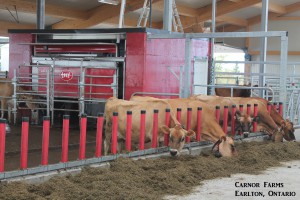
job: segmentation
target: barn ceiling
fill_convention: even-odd
[[[47,28],[58,29],[79,29],[109,27],[117,27],[120,8],[120,4],[116,6],[112,5],[99,3],[98,0],[46,0],[46,24]],[[216,18],[218,31],[236,31],[254,24],[260,23],[261,5],[261,0],[218,0]],[[0,36],[7,36],[7,29],[34,29],[36,26],[36,0],[0,0]],[[211,0],[176,0],[177,6],[185,32],[202,32],[204,23],[211,21]],[[300,4],[299,0],[269,0],[269,20],[300,20]],[[125,27],[135,27],[139,16],[142,10],[144,0],[127,0],[125,14]],[[153,22],[152,27],[162,29],[163,5],[163,0],[153,0]]]

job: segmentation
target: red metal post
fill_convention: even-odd
[[[102,154],[102,143],[103,137],[102,139],[103,126],[104,116],[103,118],[103,113],[99,113],[97,118],[97,122],[96,139],[96,146],[95,157],[100,157]]]
[[[282,117],[283,115],[283,103],[281,102],[279,102],[279,113]]]
[[[275,101],[273,104],[273,107],[277,113],[277,103]]]
[[[117,152],[117,140],[118,124],[118,114],[117,112],[113,112],[113,116],[112,129],[112,137],[111,142],[112,140],[111,152],[112,154],[116,154]]]
[[[42,152],[41,165],[48,165],[48,159],[49,145],[49,141],[50,125],[50,117],[48,116],[44,116],[43,119],[43,133],[42,148]]]
[[[228,120],[228,106],[224,106],[223,119],[223,130],[225,134],[227,134]]]
[[[4,172],[5,153],[5,149],[6,135],[6,120],[4,119],[0,119],[0,173],[3,172]]]
[[[153,125],[152,140],[152,148],[157,148],[157,144],[158,130],[158,112],[160,111],[155,109],[154,111],[153,120]]]
[[[258,104],[254,104],[254,118],[256,118],[258,114]],[[257,124],[256,119],[253,123],[253,132],[256,132],[257,130]]]
[[[141,110],[140,123],[140,139],[139,150],[144,150],[145,136],[145,122],[146,112],[145,110]]]
[[[247,114],[250,115],[251,113],[251,104],[247,104]]]
[[[127,111],[127,117],[126,132],[126,136],[125,143],[126,149],[129,153],[131,150],[131,137],[132,121],[132,111]]]
[[[217,123],[220,123],[220,106],[216,106],[216,115]]]
[[[165,124],[168,128],[170,125],[170,109],[168,108],[166,109],[165,118]],[[165,133],[164,136],[164,146],[168,146],[169,144],[169,133]]]
[[[191,124],[192,112],[192,108],[187,108],[187,125],[186,130],[190,130],[191,128]],[[190,137],[186,137],[185,140],[186,143],[190,143]]]
[[[198,107],[197,110],[197,128],[196,137],[196,141],[198,141],[198,143],[201,139],[201,131],[202,115],[202,107]]]
[[[20,169],[25,169],[27,168],[28,156],[28,141],[29,123],[29,118],[27,117],[22,117],[22,124],[21,141],[21,156],[20,165]]]
[[[242,113],[243,111],[243,104],[240,104],[239,107],[239,109]]]
[[[68,115],[64,115],[63,118],[63,122],[62,143],[62,151],[61,162],[66,163],[64,162],[68,162],[68,151],[69,135],[69,120],[70,116]]]
[[[267,108],[269,114],[271,111],[271,103],[269,102],[267,104]]]
[[[177,108],[177,117],[176,115],[177,120],[181,123],[181,108]]]
[[[235,136],[235,117],[236,109],[236,105],[232,105],[231,118],[231,136]]]
[[[81,116],[80,123],[80,138],[79,155],[79,160],[81,160],[85,159],[86,145],[86,136],[87,120],[87,116],[86,114],[82,114]]]

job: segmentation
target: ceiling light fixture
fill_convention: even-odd
[[[119,4],[119,0],[98,0],[98,2],[108,4],[114,5],[118,5]]]

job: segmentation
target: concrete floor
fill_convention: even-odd
[[[206,200],[238,200],[242,199],[251,200],[258,200],[262,199],[269,200],[280,200],[284,199],[289,200],[300,200],[300,160],[296,161],[286,162],[281,167],[271,168],[259,175],[240,174],[236,174],[229,178],[216,179],[208,181],[203,182],[203,185],[196,187],[193,193],[189,195],[185,196],[168,196],[164,199],[173,200],[199,200],[197,199]],[[282,192],[292,192],[294,193],[288,193],[296,196],[272,196],[273,192],[271,191]],[[257,187],[237,187],[240,183],[257,183],[252,186],[259,186]],[[264,187],[264,182],[273,183],[277,183],[277,185],[282,187]],[[295,133],[297,141],[300,141],[300,129],[296,129]],[[246,192],[251,192],[246,194],[252,195],[252,192],[254,192],[253,196],[240,196]],[[264,195],[262,196],[255,196],[256,195]]]

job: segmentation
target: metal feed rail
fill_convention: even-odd
[[[145,157],[151,158],[151,156],[155,156],[157,154],[169,155],[168,150],[169,152],[169,147],[158,147],[160,148],[155,148],[143,150],[135,151],[128,153],[124,154],[120,154],[105,156],[90,158],[82,160],[70,161],[65,163],[61,163],[53,164],[45,166],[41,166],[19,170],[11,171],[0,173],[0,182],[13,178],[26,176],[31,175],[37,175],[43,173],[56,171],[70,169],[84,166],[94,164],[100,164],[106,162],[112,161],[118,158],[138,158],[142,156],[147,156]],[[207,141],[201,141],[199,142],[192,142],[188,144],[185,144],[184,149],[188,149],[190,151],[197,147],[211,148],[213,144]],[[239,136],[235,136],[235,140],[239,141],[243,139],[261,138],[265,139],[269,137],[268,135],[261,133],[250,133],[248,137],[246,138]]]

